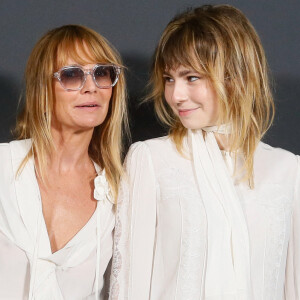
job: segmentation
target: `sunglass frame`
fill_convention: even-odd
[[[121,70],[121,67],[113,64],[95,64],[95,66],[91,69],[86,69],[79,65],[75,65],[65,66],[61,68],[56,72],[53,75],[54,78],[58,79],[58,80],[63,88],[67,91],[77,91],[82,89],[86,81],[87,75],[91,75],[94,82],[97,87],[101,89],[107,89],[112,87],[116,85],[117,81],[118,81]],[[62,82],[61,77],[61,73],[66,70],[72,69],[76,69],[74,68],[78,68],[83,71],[84,75],[81,85],[77,88],[66,88]],[[99,67],[113,67],[114,70],[116,75],[114,82],[112,82],[112,84],[108,86],[100,86],[97,82],[95,76],[95,70]]]

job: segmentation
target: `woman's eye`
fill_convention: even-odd
[[[197,76],[188,76],[188,80],[189,82],[193,82],[201,78]]]
[[[163,78],[166,83],[173,82],[174,81],[171,77],[167,76],[164,76]]]

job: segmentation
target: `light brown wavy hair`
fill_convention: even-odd
[[[71,58],[79,64],[83,65],[91,63],[110,63],[122,67],[122,62],[118,53],[106,39],[92,29],[78,25],[67,25],[48,31],[37,43],[33,49],[28,60],[25,73],[26,91],[24,108],[18,117],[15,131],[17,139],[23,139],[32,138],[32,148],[19,168],[21,170],[31,156],[35,155],[41,175],[45,174],[48,158],[54,150],[54,145],[51,133],[51,121],[54,107],[53,74],[59,69],[66,64],[68,58]],[[112,97],[106,118],[102,124],[94,128],[93,135],[88,149],[90,158],[101,167],[105,169],[108,180],[114,195],[117,195],[118,186],[122,170],[123,138],[129,134],[128,127],[125,78],[122,70],[118,82],[113,88]]]
[[[253,161],[254,153],[258,143],[269,128],[274,118],[274,104],[269,83],[267,62],[261,42],[255,30],[249,21],[241,11],[229,5],[206,5],[186,11],[175,17],[167,26],[162,35],[155,52],[150,83],[153,89],[148,99],[154,99],[155,110],[160,120],[170,128],[170,135],[180,152],[182,151],[182,141],[187,131],[178,118],[169,107],[164,98],[164,82],[163,75],[166,70],[175,69],[181,65],[191,68],[203,75],[210,81],[217,95],[220,110],[218,124],[231,123],[233,128],[230,138],[231,151],[242,150],[245,162],[244,166],[246,171],[245,179],[253,186]]]

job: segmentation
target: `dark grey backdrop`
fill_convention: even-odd
[[[153,0],[149,1],[135,0],[128,1],[116,0],[95,0],[91,1],[79,0],[26,1],[22,0],[1,0],[0,6],[0,142],[8,142],[12,137],[10,132],[15,122],[18,100],[23,84],[23,74],[27,58],[34,44],[49,29],[66,24],[80,24],[88,26],[101,33],[120,51],[124,61],[130,70],[127,74],[130,94],[130,107],[133,141],[145,139],[165,134],[163,130],[155,119],[151,105],[138,107],[138,102],[144,94],[144,88],[147,81],[151,56],[162,31],[170,19],[177,13],[188,7],[205,4],[224,3],[219,1],[213,1]],[[299,33],[300,25],[300,0],[231,0],[225,2],[240,8],[248,17],[252,21],[260,36],[264,45],[275,84],[274,94],[276,102],[277,112],[274,124],[265,139],[269,143],[274,146],[278,146],[300,154],[300,128],[299,124],[300,106],[300,61],[299,57],[300,43]]]

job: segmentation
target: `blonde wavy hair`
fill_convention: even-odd
[[[48,162],[48,158],[54,150],[54,145],[51,133],[51,122],[54,106],[53,81],[53,73],[66,64],[68,57],[82,65],[90,63],[111,63],[122,67],[122,62],[118,53],[109,43],[106,39],[96,32],[86,27],[78,25],[66,25],[49,31],[39,40],[33,49],[27,63],[25,74],[26,87],[25,102],[23,110],[18,117],[15,131],[17,139],[23,139],[32,138],[32,148],[23,161],[19,169],[21,170],[31,156],[35,155],[40,174],[44,175]],[[125,78],[122,71],[113,90],[107,117],[101,125],[95,127],[88,151],[91,159],[101,167],[105,168],[106,174],[114,195],[116,197],[122,168],[123,147],[122,138],[129,134],[128,127]]]
[[[269,83],[267,62],[261,42],[255,30],[249,21],[241,11],[229,5],[205,5],[198,8],[191,9],[175,17],[167,26],[162,35],[155,52],[150,83],[152,90],[149,98],[153,99],[156,112],[160,120],[170,128],[170,134],[180,152],[182,151],[182,141],[187,131],[183,126],[179,119],[172,111],[164,99],[164,84],[163,75],[166,70],[175,69],[181,65],[192,68],[209,79],[217,95],[220,110],[218,125],[231,122],[233,129],[230,138],[230,151],[241,150],[244,155],[246,173],[245,177],[249,182],[250,186],[253,186],[253,159],[255,150],[259,142],[271,125],[274,117],[274,104]]]

